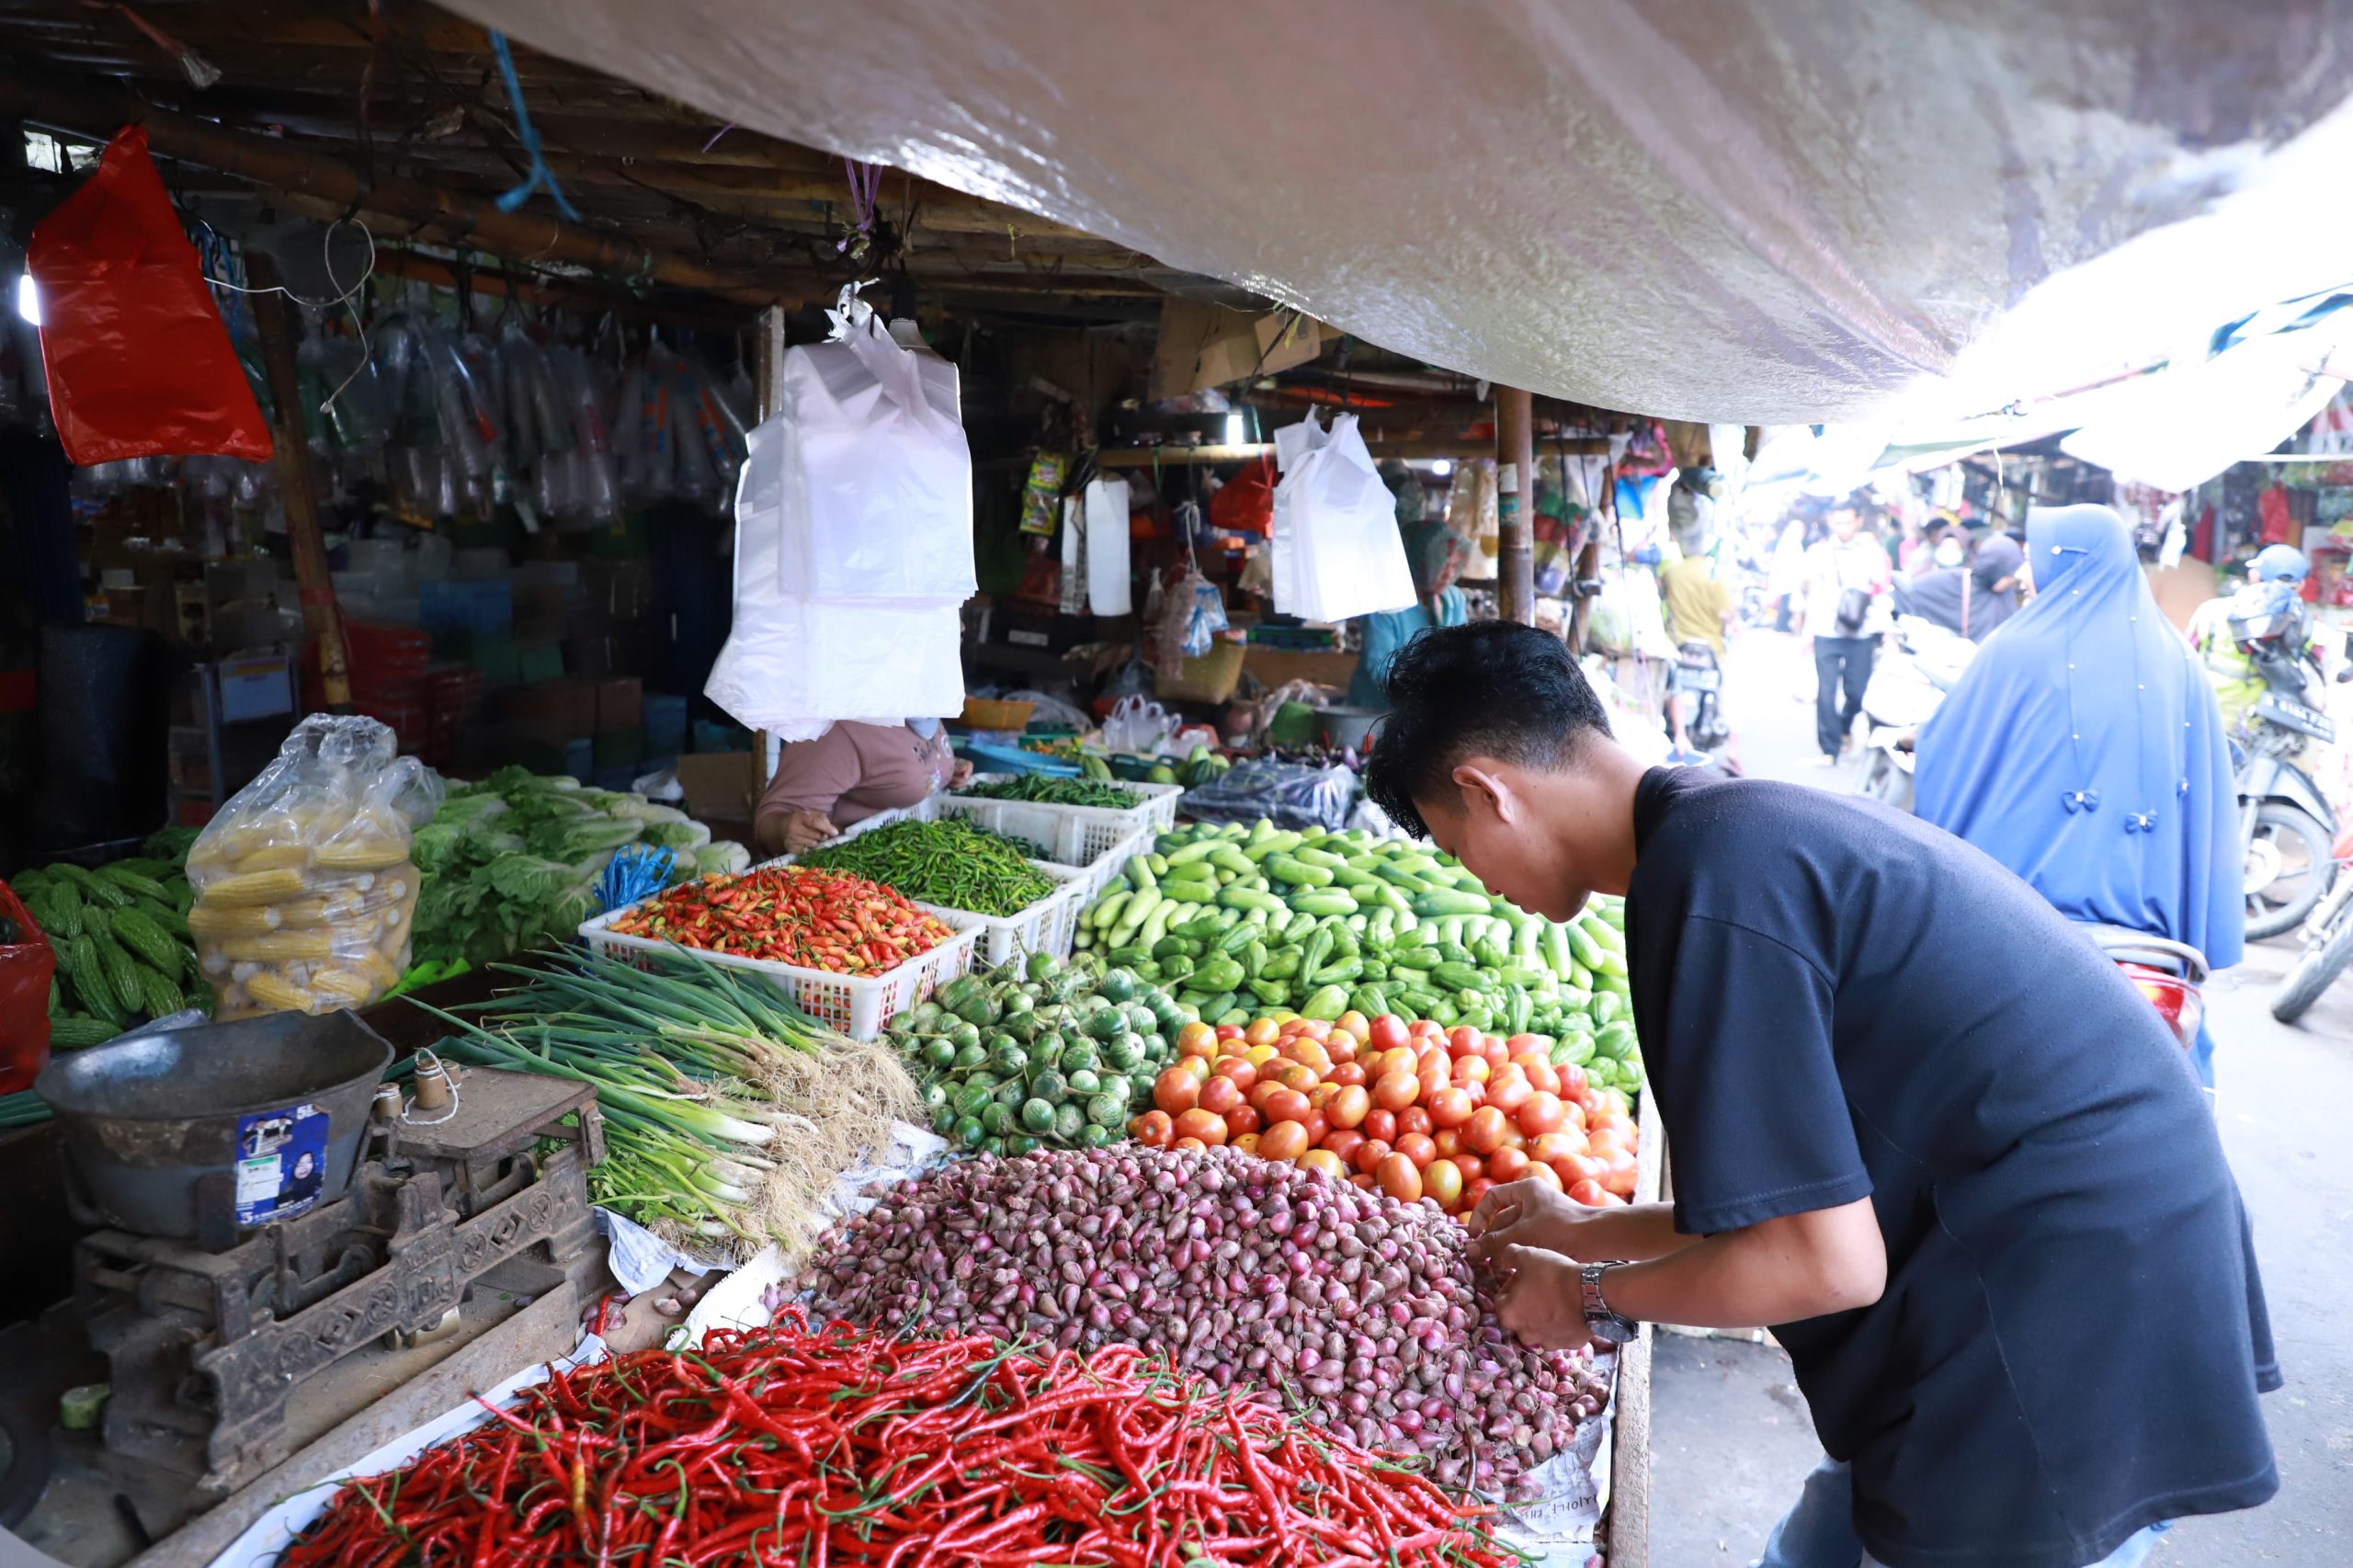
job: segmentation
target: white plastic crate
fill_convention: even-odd
[[[921,1004],[941,984],[964,975],[972,969],[983,917],[924,905],[954,933],[935,948],[881,975],[852,977],[777,962],[710,951],[616,932],[608,927],[638,905],[628,905],[582,923],[577,934],[591,952],[648,965],[631,955],[657,952],[672,947],[702,961],[760,974],[812,1016],[858,1040],[875,1040],[896,1015]]]
[[[1138,804],[1125,809],[1086,807],[993,800],[947,793],[931,798],[938,813],[966,816],[993,831],[1035,842],[1046,849],[1045,858],[1068,866],[1091,867],[1107,853],[1142,832],[1165,832],[1174,826],[1182,786],[1118,781],[1111,786],[1137,797]],[[994,782],[1011,778],[1010,775],[978,775],[972,783]]]

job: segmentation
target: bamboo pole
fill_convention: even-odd
[[[313,210],[323,207],[433,231],[466,246],[525,263],[564,262],[622,278],[699,290],[755,303],[798,303],[803,296],[790,289],[654,250],[619,234],[563,222],[542,199],[512,215],[487,202],[396,177],[370,182],[353,165],[321,152],[276,139],[232,131],[201,119],[156,108],[99,83],[68,78],[38,81],[11,69],[0,72],[0,118],[20,118],[104,141],[127,123],[144,125],[153,153],[226,173],[293,199]]]
[[[281,290],[276,257],[258,248],[246,257],[250,284],[259,291],[252,297],[265,369],[276,412],[273,454],[305,628],[317,640],[324,704],[332,710],[347,710],[351,700],[346,642],[327,560],[304,426],[297,355],[297,330],[290,300]]]
[[[1532,564],[1532,523],[1535,496],[1531,393],[1524,390],[1496,387],[1499,547],[1497,575],[1501,619],[1527,625],[1534,624],[1535,613]]]

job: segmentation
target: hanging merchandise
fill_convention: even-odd
[[[815,738],[839,719],[892,724],[910,717],[939,717],[961,713],[964,703],[960,601],[906,605],[870,602],[838,604],[783,593],[780,558],[784,550],[789,420],[782,415],[754,428],[736,494],[733,625],[703,691],[745,728],[776,732],[785,742]]]
[[[1465,574],[1481,578],[1492,578],[1496,571],[1499,528],[1496,464],[1493,458],[1463,460],[1455,470],[1448,499],[1446,520],[1448,528],[1472,544],[1474,554]]]
[[[1276,462],[1262,457],[1245,465],[1239,475],[1218,489],[1209,503],[1209,520],[1215,528],[1254,534],[1263,538],[1271,536],[1273,508],[1278,475]]]
[[[179,220],[150,159],[144,130],[131,126],[115,135],[90,179],[35,227],[26,259],[41,301],[41,344],[54,419],[67,456],[77,465],[148,455],[225,454],[260,461],[271,457],[272,438]]]
[[[1286,443],[1277,432],[1283,471],[1277,496],[1274,580],[1277,610],[1315,621],[1337,622],[1358,615],[1409,607],[1416,597],[1398,528],[1395,496],[1381,477],[1351,414],[1337,414],[1326,432],[1310,411],[1305,435]],[[1302,457],[1289,456],[1303,441],[1308,449]]]
[[[1060,565],[1058,613],[1073,616],[1086,613],[1086,540],[1078,499],[1065,496],[1061,503]]]
[[[976,591],[973,554],[972,468],[961,417],[959,373],[901,322],[890,332],[865,302],[848,295],[836,313],[834,341],[787,349],[781,372],[781,410],[772,423],[783,430],[785,537],[779,587],[785,593],[837,602],[964,600]]]
[[[1086,576],[1089,610],[1097,617],[1121,617],[1133,612],[1129,527],[1128,484],[1124,479],[1097,477],[1087,483],[1084,499],[1084,523],[1086,537]]]
[[[1033,459],[1023,489],[1018,527],[1021,533],[1043,537],[1052,537],[1060,516],[1059,495],[1071,466],[1068,453],[1041,451]]]

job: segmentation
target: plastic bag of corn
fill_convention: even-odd
[[[439,806],[441,780],[415,758],[398,756],[392,731],[372,719],[321,714],[299,722],[270,765],[224,807],[191,846],[187,870],[197,897],[188,917],[204,977],[217,994],[216,1017],[231,1018],[282,1009],[316,1013],[366,1005],[393,985],[406,968],[420,874],[410,859],[413,834]]]

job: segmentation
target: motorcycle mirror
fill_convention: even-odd
[[[2338,671],[2333,679],[2337,684],[2345,684],[2353,681],[2353,666],[2348,666]]]

